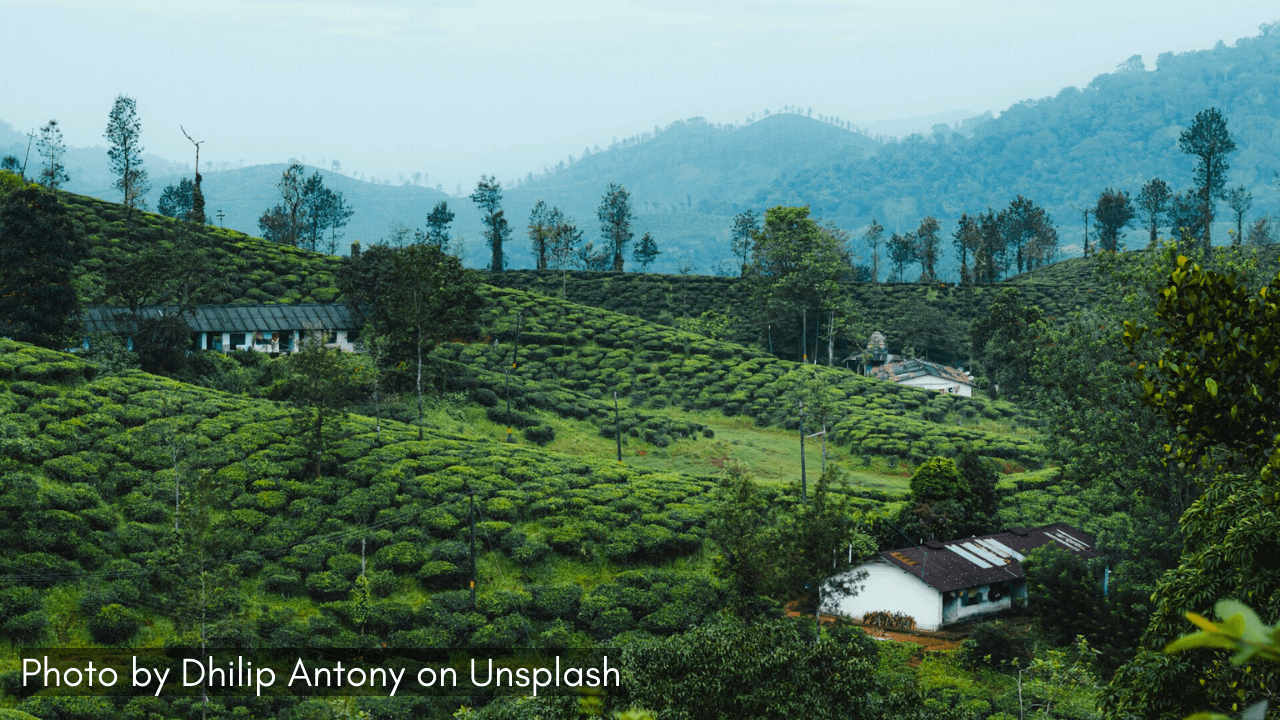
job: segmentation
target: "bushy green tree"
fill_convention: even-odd
[[[998,385],[1001,393],[1019,394],[1031,392],[1034,386],[1030,375],[1034,353],[1041,344],[1039,339],[1044,331],[1041,312],[1037,306],[1027,306],[1017,288],[1007,288],[1002,291],[991,304],[985,313],[974,319],[971,326],[971,346],[985,376]]]
[[[194,186],[191,180],[182,177],[177,185],[171,184],[165,187],[157,204],[157,213],[182,220],[188,219],[192,209]]]
[[[646,232],[642,237],[635,247],[633,253],[633,259],[640,267],[640,272],[646,272],[650,266],[661,252],[651,233]]]
[[[1121,232],[1131,224],[1136,213],[1127,191],[1108,188],[1099,197],[1094,208],[1094,216],[1096,220],[1096,229],[1097,246],[1101,251],[1112,252],[1119,250],[1119,239]]]
[[[763,624],[747,625],[731,622],[703,626],[670,638],[629,645],[622,655],[623,684],[631,701],[654,710],[659,717],[686,720],[733,718],[885,718],[886,695],[875,681],[877,651],[862,630],[845,626],[831,629],[820,641],[813,642],[813,626],[792,620],[780,620]]]
[[[491,273],[499,273],[505,271],[506,263],[503,246],[510,234],[510,227],[501,208],[502,192],[500,182],[494,177],[482,176],[470,198],[483,212],[482,221],[485,227],[484,235],[493,255],[488,268]]]
[[[415,245],[397,250],[392,256],[387,281],[378,289],[383,293],[375,299],[389,321],[388,330],[397,329],[403,339],[411,341],[416,351],[416,386],[418,405],[419,438],[422,432],[423,387],[422,382],[423,352],[454,333],[465,331],[474,320],[480,301],[477,291],[478,282],[474,273],[463,268],[459,259],[444,252],[435,245]]]
[[[1165,278],[1153,320],[1126,325],[1125,342],[1136,349],[1153,337],[1162,350],[1158,357],[1139,366],[1138,375],[1146,399],[1159,410],[1177,437],[1168,447],[1184,463],[1210,466],[1214,470],[1201,495],[1179,519],[1185,545],[1179,565],[1162,577],[1151,597],[1156,605],[1142,638],[1142,650],[1114,677],[1107,700],[1109,711],[1122,716],[1173,718],[1208,709],[1226,713],[1250,702],[1280,680],[1275,669],[1239,668],[1205,655],[1169,655],[1159,652],[1185,630],[1185,613],[1207,614],[1211,603],[1219,599],[1240,599],[1254,605],[1265,622],[1280,619],[1280,451],[1277,447],[1274,368],[1280,367],[1280,345],[1273,340],[1279,275],[1258,293],[1249,292],[1243,273],[1209,270],[1181,255]]]
[[[53,195],[41,192],[35,185],[28,185],[10,192],[0,200],[0,335],[50,348],[65,348],[80,328],[80,302],[74,284],[75,268],[85,248],[65,208]]]
[[[851,312],[842,283],[852,271],[849,250],[811,218],[807,207],[775,207],[766,212],[763,228],[756,236],[755,251],[748,277],[754,306],[760,314],[755,319],[762,332],[769,324],[779,347],[801,347],[799,342],[792,343],[792,339],[801,340],[804,314],[814,319],[814,323],[834,312],[840,325]],[[797,359],[805,354],[802,349],[794,354]]]
[[[612,271],[623,272],[625,251],[633,236],[631,228],[632,216],[630,201],[630,193],[622,186],[616,183],[610,183],[597,210],[597,214],[605,247],[612,256]]]

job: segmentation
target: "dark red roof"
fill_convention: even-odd
[[[943,542],[927,541],[920,546],[880,552],[880,557],[914,575],[941,592],[962,589],[1025,577],[1020,562],[1030,550],[1052,544],[1086,558],[1096,557],[1100,554],[1093,546],[1093,538],[1064,522],[1031,529],[1012,528],[1004,532]]]

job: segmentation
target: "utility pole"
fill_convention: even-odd
[[[621,463],[622,461],[622,445],[620,429],[620,420],[617,393],[615,390],[613,396],[615,408],[615,434],[617,446],[617,461]]]
[[[476,569],[475,546],[475,524],[474,501],[474,490],[468,490],[469,502],[470,547],[470,596],[472,608],[474,611],[476,600]]]
[[[510,376],[514,372],[517,367],[518,361],[518,344],[521,320],[521,314],[517,313],[516,329],[513,338],[513,354],[511,366],[507,371],[505,392],[506,396],[507,432],[507,443],[515,443],[511,420]]]
[[[223,223],[224,217],[224,213],[220,209],[217,215],[220,225],[220,229],[225,227]]]
[[[802,479],[802,499],[807,505],[807,482],[805,460],[805,438],[803,401],[801,400],[799,404],[800,432],[800,459]]]

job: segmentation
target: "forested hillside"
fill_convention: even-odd
[[[1256,36],[1204,51],[1160,54],[1150,72],[1135,58],[1081,88],[1067,87],[1053,97],[1023,101],[963,134],[943,129],[929,136],[912,136],[886,145],[869,158],[848,153],[806,168],[787,168],[769,189],[748,198],[733,199],[724,212],[743,206],[809,203],[816,214],[856,228],[876,216],[888,225],[908,231],[927,213],[953,223],[960,213],[1004,205],[1014,194],[1023,194],[1048,207],[1059,225],[1080,228],[1080,213],[1108,186],[1135,192],[1151,177],[1161,177],[1178,190],[1191,186],[1194,159],[1178,150],[1178,136],[1198,112],[1210,107],[1221,108],[1240,150],[1230,161],[1229,185],[1244,184],[1255,196],[1254,214],[1277,211],[1277,188],[1272,182],[1280,149],[1280,27],[1268,25]],[[1074,242],[1078,232],[1064,232],[1064,242]],[[1213,233],[1225,239],[1227,224]]]

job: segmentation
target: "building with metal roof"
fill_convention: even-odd
[[[870,374],[875,377],[906,385],[971,397],[973,381],[971,375],[963,370],[919,359],[903,360],[892,355],[889,361],[871,369]]]
[[[158,306],[143,306],[136,314],[126,307],[90,306],[83,317],[87,333],[108,333],[128,338],[135,332],[138,321],[172,315],[178,315],[192,330],[192,349],[220,351],[249,350],[272,353],[291,352],[297,349],[303,333],[316,332],[324,334],[327,345],[353,352],[361,323],[346,304],[328,303],[324,304],[287,304],[257,305],[245,304],[199,305],[182,314],[176,307]]]
[[[943,626],[1005,611],[1027,601],[1026,580],[1021,564],[1029,551],[1051,544],[1085,558],[1099,556],[1089,535],[1067,524],[1057,523],[1032,529],[1012,528],[1001,533],[944,542],[926,541],[917,546],[881,552],[850,572],[865,573],[857,595],[839,600],[838,613],[860,620],[868,612],[887,611],[910,615],[920,629],[935,630]]]

